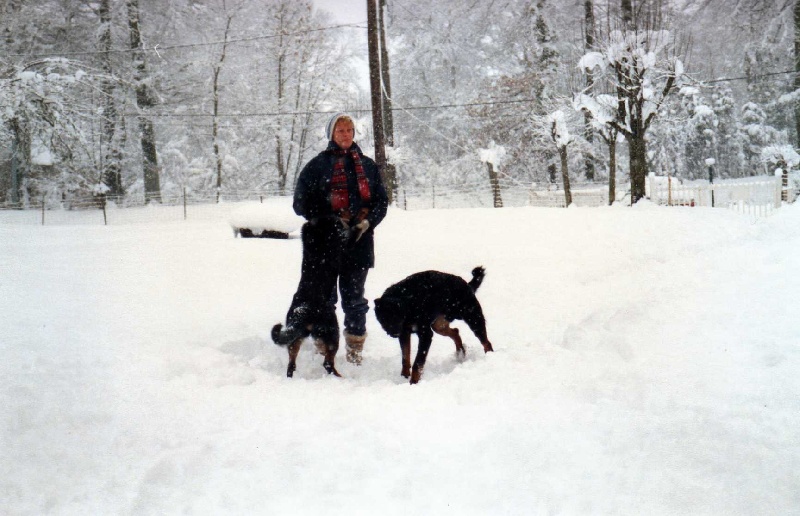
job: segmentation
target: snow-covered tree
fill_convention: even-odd
[[[596,29],[596,20],[595,15],[594,0],[584,0],[584,21],[583,25],[584,39],[584,52],[595,51]],[[593,143],[595,130],[592,121],[592,116],[588,113],[584,113],[584,138],[591,149]],[[585,156],[585,176],[588,181],[593,181],[595,178],[595,159],[591,152]],[[585,87],[585,93],[591,94],[594,87],[594,79],[592,71],[584,73],[586,82]]]
[[[130,35],[130,46],[132,53],[133,78],[135,83],[136,103],[140,115],[138,119],[142,157],[143,180],[145,197],[146,201],[152,201],[161,202],[161,186],[156,137],[153,122],[148,116],[147,111],[155,105],[156,100],[150,86],[144,49],[141,33],[141,12],[139,6],[139,0],[126,0],[127,18]]]
[[[795,1],[793,16],[793,31],[794,39],[793,43],[794,57],[794,72],[793,89],[791,103],[794,109],[795,125],[795,145],[800,149],[800,2]]]
[[[633,204],[645,196],[645,180],[648,171],[646,134],[656,117],[663,102],[672,91],[683,72],[683,64],[674,53],[675,37],[671,32],[663,30],[644,30],[635,28],[628,30],[613,30],[607,42],[599,46],[597,51],[587,53],[579,62],[580,70],[595,70],[611,83],[617,95],[616,111],[612,119],[604,118],[604,123],[610,125],[625,137],[628,144],[631,187],[631,199]],[[580,95],[577,107],[595,116],[606,117],[606,112],[595,113],[591,110],[600,103],[586,102],[585,95]]]
[[[543,179],[544,167],[538,166],[532,170],[531,164],[554,164],[558,162],[558,153],[554,152],[550,139],[550,126],[545,117],[557,107],[562,96],[558,90],[558,73],[561,66],[560,55],[556,45],[556,35],[550,25],[545,1],[540,0],[535,2],[520,2],[513,5],[514,11],[499,40],[510,53],[511,58],[505,60],[505,69],[486,80],[497,96],[505,101],[483,108],[478,112],[482,120],[475,138],[478,142],[484,142],[488,139],[501,142],[508,151],[510,159],[505,171],[516,179],[526,181]]]
[[[707,159],[716,159],[717,151],[717,144],[716,131],[718,122],[715,111],[706,102],[698,88],[681,88],[681,92],[686,101],[686,107],[689,117],[686,124],[682,124],[679,130],[684,136],[682,153],[684,154],[682,176],[691,179],[705,176],[705,164]]]
[[[792,117],[800,97],[791,72],[794,37],[793,0],[705,0],[701,3],[673,0],[574,0],[570,2],[538,0],[450,1],[434,8],[425,0],[386,3],[396,150],[409,157],[400,172],[401,188],[430,187],[432,182],[486,184],[486,169],[474,151],[495,142],[507,150],[509,159],[499,172],[504,184],[556,179],[560,158],[551,140],[546,115],[564,107],[563,99],[581,91],[575,103],[592,121],[582,131],[571,121],[574,139],[568,155],[572,177],[609,177],[609,198],[615,199],[617,136],[621,133],[629,145],[619,147],[620,161],[630,163],[632,198],[642,194],[642,166],[664,173],[702,176],[707,153],[714,156],[716,172],[723,177],[763,172],[762,148],[794,140],[796,129]],[[365,48],[363,29],[338,29],[332,18],[314,12],[311,0],[256,2],[241,0],[34,0],[0,0],[0,88],[4,114],[0,126],[0,198],[20,200],[46,192],[124,194],[129,199],[146,195],[142,163],[139,115],[150,123],[160,188],[167,198],[185,189],[198,195],[211,195],[220,179],[223,196],[238,190],[269,189],[289,190],[300,168],[324,143],[321,129],[330,111],[351,110],[360,120],[359,142],[370,152],[369,101],[349,58]],[[131,51],[128,6],[139,3],[141,45]],[[693,56],[685,74],[697,95],[674,95],[679,89],[679,54]],[[49,103],[36,105],[25,77],[39,76]],[[82,71],[81,79],[69,84],[45,72],[60,57],[68,60],[57,73],[64,79]],[[145,86],[152,105],[139,109],[136,97]],[[680,28],[682,47],[676,51],[675,26]],[[574,65],[585,55],[580,72]]]
[[[591,95],[579,94],[573,98],[573,108],[577,111],[587,114],[593,129],[601,138],[607,147],[608,156],[609,204],[613,204],[616,199],[617,146],[619,131],[616,126],[612,123],[616,115],[618,101],[615,96],[604,94]]]
[[[11,145],[10,182],[7,192],[7,200],[13,203],[24,203],[31,196],[37,196],[55,188],[65,191],[80,190],[94,192],[102,178],[88,127],[82,123],[83,114],[93,106],[87,100],[98,85],[97,76],[87,73],[80,65],[63,58],[47,58],[25,64],[10,77],[0,80],[0,124],[9,132]]]
[[[776,129],[768,124],[764,110],[758,104],[750,102],[742,106],[739,127],[739,137],[742,142],[743,158],[743,165],[746,171],[746,175],[757,175],[763,172],[762,163],[762,150],[769,146],[782,143],[782,134]]]
[[[568,166],[568,158],[567,147],[573,140],[573,136],[571,135],[567,126],[565,114],[560,109],[547,116],[547,122],[550,128],[550,137],[556,148],[560,159],[561,172],[563,185],[565,196],[565,203],[568,208],[572,203],[572,197],[570,185]]]
[[[265,145],[274,149],[274,156],[270,159],[276,166],[278,189],[283,193],[297,176],[305,160],[309,139],[319,133],[318,128],[312,126],[312,117],[301,112],[319,110],[325,100],[336,106],[330,80],[340,79],[345,91],[356,93],[357,85],[344,79],[348,76],[349,68],[344,60],[343,49],[332,44],[325,33],[312,30],[320,26],[320,19],[313,15],[311,1],[281,0],[268,8],[267,26],[278,36],[268,41],[266,50],[271,57],[270,62],[273,72],[270,90],[273,100],[269,104],[275,111],[287,114],[275,119],[272,125],[271,143]]]
[[[716,168],[722,177],[740,177],[742,173],[742,144],[737,135],[735,98],[733,98],[731,88],[725,83],[711,84],[711,107],[714,111],[716,120],[715,132],[716,136]]]
[[[99,65],[104,74],[100,85],[102,96],[102,106],[101,110],[102,126],[100,158],[102,162],[103,174],[103,182],[107,188],[107,193],[112,197],[121,197],[124,193],[124,189],[122,177],[123,155],[125,136],[118,106],[121,97],[116,93],[121,89],[119,82],[114,75],[117,66],[112,56],[114,28],[112,7],[111,0],[100,0],[96,7],[96,12],[100,25],[97,35],[97,45]]]
[[[502,0],[491,5],[467,0],[456,0],[443,3],[434,10],[426,0],[413,0],[402,4],[389,3],[386,23],[392,69],[392,81],[395,139],[399,138],[402,145],[413,149],[416,159],[403,167],[398,178],[399,188],[414,188],[428,184],[434,179],[448,184],[470,175],[472,180],[483,179],[483,169],[474,152],[475,146],[487,147],[490,139],[473,143],[471,131],[480,113],[472,113],[464,104],[489,102],[498,95],[484,81],[488,78],[497,77],[505,72],[506,59],[501,57],[505,47],[501,40],[507,13],[511,12],[512,2]],[[406,109],[412,107],[455,105],[446,109]]]
[[[795,0],[705,0],[701,2],[684,2],[682,28],[692,43],[692,66],[694,74],[698,79],[738,78],[727,83],[738,106],[752,101],[764,108],[767,124],[789,134],[795,132],[794,110],[797,105],[796,100],[785,96],[800,89],[797,74],[791,73],[797,66],[795,46],[797,27],[793,11],[800,12],[800,8]]]

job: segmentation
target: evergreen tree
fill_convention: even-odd
[[[763,164],[761,158],[762,150],[767,146],[783,143],[780,132],[767,123],[767,117],[763,109],[755,103],[750,102],[744,105],[741,110],[740,121],[738,128],[738,132],[742,145],[744,173],[749,176],[764,174]]]

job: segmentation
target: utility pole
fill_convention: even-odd
[[[379,168],[384,184],[389,186],[387,193],[391,204],[393,200],[392,178],[388,176],[385,148],[384,118],[383,111],[383,94],[381,84],[381,71],[378,15],[376,0],[367,0],[368,30],[368,46],[372,113],[375,153],[375,159]]]

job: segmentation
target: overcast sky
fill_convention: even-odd
[[[366,27],[367,16],[366,12],[367,0],[313,0],[317,9],[321,10],[325,10],[333,14],[337,23],[355,23],[362,24]],[[362,57],[355,60],[356,66],[360,74],[359,81],[362,87],[369,91],[369,80],[367,34],[365,29],[339,29],[349,37],[356,38],[353,42],[354,48],[361,48]]]
[[[335,17],[337,21],[344,23],[366,23],[367,18],[366,11],[366,0],[314,0],[315,6],[319,9],[323,9],[332,13]]]

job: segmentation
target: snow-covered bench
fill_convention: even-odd
[[[229,222],[236,237],[240,236],[244,238],[276,238],[283,239],[288,238],[289,234],[299,229],[302,225],[303,219],[292,212],[291,208],[282,203],[250,203],[237,208],[231,212]]]

